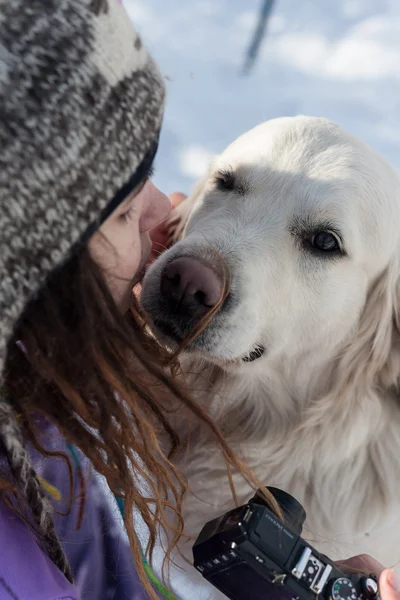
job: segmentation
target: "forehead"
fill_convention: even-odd
[[[242,185],[250,193],[264,193],[266,202],[273,202],[275,198],[295,206],[306,206],[315,210],[330,210],[338,214],[368,210],[372,212],[379,209],[386,192],[382,177],[381,164],[377,164],[377,156],[366,146],[333,124],[323,119],[297,118],[292,119],[279,119],[265,123],[246,133],[229,146],[216,160],[214,170],[232,171]]]
[[[344,188],[353,177],[356,171],[361,174],[365,161],[361,152],[356,150],[351,142],[351,138],[338,128],[333,128],[329,124],[310,121],[302,121],[279,119],[261,125],[241,136],[222,153],[217,162],[218,167],[231,167],[234,172],[246,176],[246,170],[254,184],[268,182],[271,186],[284,185],[287,189],[292,183],[307,188],[325,183],[333,188]]]
[[[295,118],[291,119],[278,119],[259,126],[239,138],[218,157],[215,163],[215,170],[231,170],[246,190],[249,210],[260,210],[259,204],[260,198],[266,211],[274,210],[274,215],[308,217],[323,220],[335,220],[345,234],[352,238],[354,243],[361,245],[366,242],[375,247],[384,246],[393,247],[395,234],[389,219],[399,219],[400,184],[390,166],[367,146],[325,119]]]

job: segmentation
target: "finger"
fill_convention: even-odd
[[[171,200],[172,206],[174,208],[176,208],[180,203],[184,201],[187,197],[186,195],[180,192],[174,192],[169,195],[169,199]]]
[[[383,565],[368,555],[364,554],[362,555],[358,555],[342,561],[335,561],[338,568],[345,572],[353,572],[369,574],[374,573],[378,578],[384,569]]]
[[[382,573],[379,580],[380,594],[382,600],[400,600],[400,591],[399,580],[395,572],[391,569],[385,569]]]

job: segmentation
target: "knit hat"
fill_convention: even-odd
[[[163,110],[164,86],[157,68],[145,49],[118,0],[0,0],[0,375],[3,368],[7,344],[15,324],[28,300],[37,292],[50,272],[70,255],[77,243],[84,241],[145,176],[155,154]]]

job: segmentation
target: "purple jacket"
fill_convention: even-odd
[[[86,461],[80,455],[80,461],[87,479],[87,497],[82,528],[76,531],[80,505],[79,500],[75,500],[69,516],[55,516],[56,526],[73,569],[76,585],[72,586],[40,548],[33,533],[4,503],[0,501],[0,600],[146,600],[147,596],[138,579],[127,541],[121,527],[117,504],[113,505],[95,476],[91,475]],[[68,491],[66,467],[60,459],[47,459],[32,452],[37,472],[61,492],[63,499],[53,505],[61,512],[66,508]],[[53,428],[46,431],[49,436],[46,446],[68,452],[65,443]],[[75,495],[80,493],[79,482],[75,481]]]

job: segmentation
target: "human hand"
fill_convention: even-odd
[[[172,211],[168,218],[150,232],[152,243],[152,249],[148,264],[150,264],[165,250],[170,246],[173,240],[173,234],[175,229],[179,222],[180,217],[174,217],[174,209],[184,201],[187,196],[179,192],[175,192],[169,195],[172,206]]]
[[[398,578],[394,570],[392,569],[386,569],[378,562],[368,555],[357,555],[359,556],[352,557],[344,561],[336,561],[336,565],[344,572],[348,571],[368,573],[374,573],[379,579],[379,587],[381,600],[400,600],[400,588]]]

